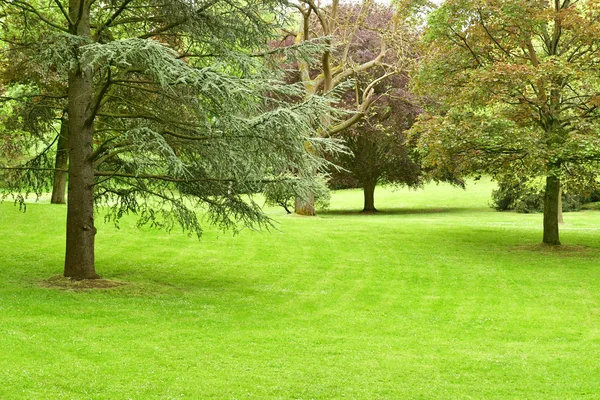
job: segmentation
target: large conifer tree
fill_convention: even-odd
[[[66,94],[41,93],[49,87],[33,87],[31,96],[66,97],[68,117],[69,145],[67,232],[64,276],[80,279],[98,278],[94,265],[94,204],[110,205],[108,219],[117,219],[125,213],[132,212],[140,215],[140,222],[169,228],[176,224],[191,232],[202,232],[193,205],[204,204],[213,222],[225,228],[233,228],[239,223],[264,224],[269,222],[256,204],[244,195],[260,190],[264,183],[279,179],[278,173],[291,170],[300,171],[299,185],[309,185],[314,170],[322,161],[304,150],[307,139],[314,146],[330,145],[329,141],[310,139],[310,133],[318,128],[323,115],[331,113],[326,101],[318,97],[306,97],[301,86],[282,84],[267,66],[262,50],[283,17],[278,1],[196,0],[122,0],[118,1],[74,0],[36,1],[0,1],[4,18],[2,39],[9,51],[5,53],[7,64],[13,59],[25,60],[24,64],[41,69],[42,75],[63,82]],[[38,145],[26,147],[31,152],[22,164],[3,166],[13,191],[41,191],[52,178],[55,168],[52,157],[47,156],[51,146]]]

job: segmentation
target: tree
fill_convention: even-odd
[[[60,121],[60,128],[57,139],[53,183],[51,201],[52,204],[66,204],[66,189],[67,179],[68,159],[68,116],[64,111]]]
[[[27,42],[34,43],[42,40],[53,32],[49,27],[34,20],[29,21],[30,27],[26,35],[18,32],[20,27],[10,15],[6,15],[7,19],[3,32],[3,40],[0,45],[4,50],[3,67],[0,71],[0,81],[4,90],[0,101],[7,103],[13,103],[3,110],[6,117],[5,128],[14,131],[22,131],[39,139],[43,139],[55,154],[55,170],[52,191],[51,203],[58,204],[65,204],[66,180],[66,171],[68,160],[68,155],[66,147],[67,138],[66,85],[60,75],[44,69],[42,65],[30,63],[34,49],[23,45],[22,41],[16,43],[13,39],[20,35],[27,38]]]
[[[375,65],[355,76],[352,90],[348,90],[342,98],[341,105],[347,109],[361,108],[361,99],[368,89],[374,100],[363,117],[352,125],[336,133],[333,137],[340,138],[351,152],[339,153],[334,159],[334,163],[339,164],[343,169],[332,169],[332,182],[335,186],[338,179],[347,182],[353,186],[364,188],[364,211],[369,212],[376,211],[374,203],[374,191],[378,183],[405,185],[415,187],[421,184],[421,171],[414,152],[410,148],[414,143],[409,143],[404,133],[412,124],[420,111],[408,91],[409,73],[413,65],[418,61],[417,46],[418,34],[402,25],[395,33],[394,44],[388,48],[382,65]],[[363,65],[378,56],[381,38],[376,29],[382,29],[391,23],[396,16],[394,9],[387,7],[376,7],[363,19],[364,29],[356,29],[353,40],[346,51],[352,54],[354,62]],[[393,66],[394,75],[386,76],[388,70]]]
[[[495,174],[509,169],[513,175],[525,178],[545,177],[544,218],[543,244],[560,245],[558,225],[560,187],[592,184],[596,180],[600,155],[600,95],[600,61],[596,55],[600,41],[600,2],[589,0],[541,0],[537,1],[497,0],[448,0],[430,16],[424,42],[425,60],[419,71],[417,87],[421,94],[427,94],[428,111],[415,126],[414,131],[418,133],[426,164],[437,168],[440,174],[455,173],[465,175],[474,172]]]
[[[423,1],[405,1],[395,8],[378,5],[372,0],[344,4],[337,0],[324,4],[310,0],[289,3],[300,15],[300,26],[297,31],[285,30],[287,37],[293,37],[296,44],[308,41],[314,38],[325,40],[328,45],[320,54],[320,65],[312,65],[306,62],[297,63],[297,77],[303,84],[309,94],[324,94],[340,88],[347,89],[360,94],[355,97],[355,101],[337,106],[350,112],[349,116],[340,120],[329,116],[323,122],[326,128],[317,134],[324,136],[335,135],[363,119],[376,99],[375,86],[384,82],[397,73],[400,66],[394,62],[399,58],[385,58],[398,46],[402,46],[406,33],[410,31],[406,22],[406,11]],[[314,201],[297,200],[294,212],[303,215],[314,215]],[[357,44],[364,36],[370,36],[368,52],[357,54]],[[352,79],[363,82],[361,86],[347,87]]]
[[[272,206],[278,206],[283,207],[287,214],[292,214],[292,210],[298,198],[309,198],[317,206],[323,208],[328,207],[330,199],[330,193],[325,181],[317,177],[311,186],[291,184],[285,181],[272,182],[264,186],[262,192],[265,197],[265,204]],[[290,173],[290,179],[295,178]]]
[[[247,194],[257,192],[265,183],[290,179],[278,175],[280,171],[299,171],[293,183],[309,185],[312,175],[305,172],[321,168],[323,160],[305,151],[306,142],[316,148],[331,146],[331,141],[310,138],[309,133],[322,128],[322,116],[334,112],[329,105],[332,99],[305,95],[302,85],[288,85],[276,79],[275,72],[266,68],[264,47],[285,17],[278,1],[186,0],[163,1],[149,0],[129,0],[102,2],[83,0],[36,2],[32,1],[0,1],[6,21],[1,40],[9,46],[8,59],[13,54],[40,68],[44,76],[56,76],[66,87],[68,122],[68,191],[66,251],[64,276],[79,279],[98,278],[94,264],[94,204],[108,205],[107,218],[116,221],[127,212],[139,215],[139,223],[171,229],[176,223],[189,232],[202,233],[194,206],[202,204],[213,222],[223,228],[235,228],[236,224],[269,224],[269,220]],[[13,191],[34,190],[47,187],[57,169],[48,154],[50,147],[39,144],[26,148],[33,153],[22,162],[3,167]],[[52,32],[40,38],[36,34],[39,27]],[[302,48],[296,48],[301,55],[307,56]]]
[[[62,117],[58,112],[57,103],[63,103],[57,99],[49,99],[33,94],[30,87],[23,96],[16,97],[4,96],[2,100],[10,105],[2,110],[4,117],[5,140],[13,143],[18,136],[19,146],[12,145],[20,150],[20,159],[31,158],[30,162],[37,163],[33,160],[39,157],[37,162],[45,165],[54,151],[54,172],[52,181],[43,181],[49,185],[48,187],[38,186],[39,192],[51,190],[51,204],[66,204],[66,192],[68,157],[68,125],[66,111],[62,111]],[[39,143],[43,143],[47,146],[42,154],[37,154],[37,147]],[[19,92],[21,88],[17,86],[13,88]],[[33,146],[32,150],[27,148]],[[38,93],[37,89],[33,90]],[[0,154],[4,151],[0,150]]]
[[[335,187],[341,183],[347,187],[358,187],[363,189],[364,195],[364,212],[375,212],[374,193],[377,184],[383,184],[406,185],[410,187],[419,187],[422,183],[422,174],[417,154],[414,150],[415,142],[410,143],[405,135],[405,131],[410,128],[420,110],[412,103],[411,98],[406,89],[406,77],[397,76],[391,83],[396,89],[377,94],[381,97],[364,119],[353,126],[340,132],[337,136],[342,139],[349,152],[338,153],[332,161],[343,169],[332,169],[331,184]],[[382,87],[379,91],[386,89]]]

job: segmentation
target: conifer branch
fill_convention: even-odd
[[[103,23],[98,27],[94,36],[97,41],[98,39],[104,30],[105,29],[110,27],[111,25],[115,20],[117,18],[126,10],[128,5],[132,0],[124,0],[120,7]]]
[[[22,10],[32,13],[37,16],[40,20],[48,25],[68,34],[70,29],[66,29],[55,23],[43,15],[34,7],[27,2],[18,0],[14,0],[11,4],[15,5]]]

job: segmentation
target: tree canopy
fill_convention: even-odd
[[[310,187],[314,179],[312,173],[325,162],[305,149],[306,142],[315,148],[336,146],[330,140],[311,137],[311,133],[321,128],[323,115],[337,117],[329,98],[307,95],[302,85],[285,83],[269,58],[282,55],[285,51],[265,52],[265,44],[276,36],[285,17],[284,9],[279,1],[185,0],[168,1],[132,0],[103,2],[80,0],[46,2],[32,1],[0,1],[4,22],[0,35],[5,47],[2,77],[7,84],[28,84],[26,93],[9,101],[45,99],[44,109],[68,109],[68,180],[67,243],[65,275],[80,279],[97,277],[94,266],[94,204],[108,205],[107,219],[117,220],[126,213],[137,213],[140,223],[171,229],[175,225],[200,235],[201,227],[194,208],[199,205],[205,207],[212,222],[224,228],[234,228],[239,224],[270,224],[259,205],[245,195],[259,191],[263,184],[279,180],[293,180],[296,186]],[[52,153],[56,134],[31,135],[24,156],[2,167],[12,192],[40,191],[47,188],[56,170]],[[284,54],[307,58],[322,50],[322,45],[307,43]],[[32,66],[37,76],[14,74],[23,66]],[[285,174],[291,170],[299,172],[294,179]]]
[[[412,33],[408,22],[414,8],[423,1],[411,0],[400,2],[394,5],[383,5],[371,0],[356,2],[345,2],[336,0],[329,2],[317,2],[309,0],[288,3],[299,19],[299,23],[284,30],[284,39],[281,44],[289,46],[317,39],[328,44],[320,54],[319,64],[303,62],[294,64],[294,79],[303,83],[308,93],[325,94],[335,90],[347,90],[354,94],[353,101],[336,104],[339,109],[348,111],[347,117],[340,120],[335,118],[326,118],[323,122],[325,129],[315,133],[322,136],[335,135],[350,127],[363,119],[377,99],[376,92],[376,85],[389,83],[389,78],[401,71],[406,58],[395,56],[408,48],[404,42]],[[309,202],[298,201],[295,208],[296,213],[307,215],[314,215],[314,205]]]
[[[418,72],[417,88],[426,98],[428,113],[424,115],[413,130],[419,134],[425,162],[441,174],[498,173],[508,171],[522,178],[546,177],[544,216],[544,244],[560,244],[558,232],[558,200],[561,182],[566,186],[595,184],[600,158],[600,61],[597,56],[600,40],[600,3],[590,0],[549,0],[529,1],[507,0],[449,0],[430,15],[424,41],[425,60]]]
[[[331,187],[361,187],[364,193],[364,212],[375,212],[374,192],[377,184],[407,185],[415,188],[422,183],[422,174],[414,149],[414,142],[409,142],[404,132],[412,125],[420,110],[408,89],[409,72],[418,61],[417,43],[419,37],[416,30],[403,23],[396,31],[391,45],[387,47],[381,63],[363,71],[355,76],[354,87],[344,93],[341,104],[344,108],[351,109],[361,106],[362,96],[370,96],[374,99],[358,121],[346,128],[338,131],[335,136],[341,138],[350,151],[333,155],[334,163],[343,168],[331,168]],[[369,14],[363,17],[362,25],[354,30],[354,40],[350,43],[349,50],[355,63],[362,65],[376,58],[380,52],[381,39],[376,30],[393,23],[397,10],[390,7],[379,6],[372,9]],[[359,14],[357,9],[345,10],[350,15]]]

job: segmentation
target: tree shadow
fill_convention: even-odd
[[[550,254],[558,256],[571,257],[581,257],[592,256],[596,257],[600,253],[600,249],[588,245],[570,244],[562,244],[558,246],[552,246],[541,243],[534,244],[512,245],[506,247],[508,252],[513,252],[546,254]]]
[[[317,215],[326,216],[349,215],[381,216],[398,215],[408,215],[431,214],[451,214],[466,213],[476,211],[480,211],[480,209],[463,208],[453,207],[438,207],[436,208],[399,208],[385,209],[374,211],[350,210],[321,210],[317,212]]]

